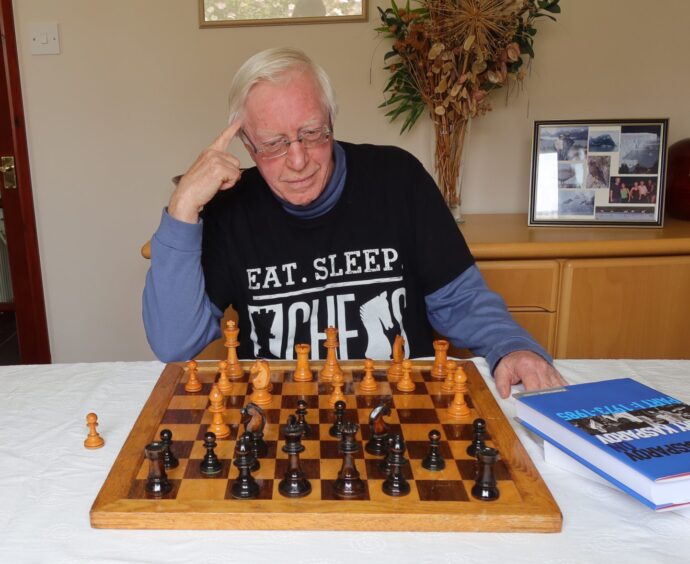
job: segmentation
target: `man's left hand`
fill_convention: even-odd
[[[534,390],[564,385],[568,384],[556,369],[542,357],[530,351],[522,350],[512,352],[502,357],[494,371],[494,377],[497,389],[502,398],[507,398],[511,390],[511,386],[522,382],[526,390]]]

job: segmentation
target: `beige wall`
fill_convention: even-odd
[[[14,4],[43,275],[52,351],[54,362],[151,359],[140,319],[140,297],[147,265],[139,256],[139,246],[148,239],[171,192],[170,177],[182,171],[225,124],[226,92],[233,72],[248,55],[270,46],[291,45],[304,49],[330,72],[339,95],[341,119],[335,123],[338,139],[400,145],[416,154],[429,169],[433,162],[433,139],[428,121],[421,122],[410,135],[398,136],[400,124],[389,124],[377,106],[382,100],[382,59],[388,45],[381,43],[373,29],[378,25],[376,1],[370,1],[369,23],[212,29],[198,29],[196,0],[15,0]],[[689,136],[690,116],[685,106],[690,86],[688,67],[690,2],[683,0],[562,0],[563,13],[556,24],[543,21],[536,42],[537,57],[522,92],[508,100],[498,92],[492,113],[472,125],[463,189],[465,212],[515,212],[527,210],[532,123],[534,119],[670,117],[670,142]],[[58,22],[63,52],[57,56],[36,56],[29,54],[29,23]]]

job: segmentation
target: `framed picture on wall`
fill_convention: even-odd
[[[632,119],[628,120],[590,120],[536,121],[534,127],[529,215],[529,225],[588,226],[636,226],[661,227],[663,223],[663,211],[668,119]]]
[[[267,25],[358,22],[366,22],[368,18],[368,0],[253,0],[249,1],[231,0],[198,0],[200,27],[218,27]]]

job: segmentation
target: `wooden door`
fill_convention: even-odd
[[[0,61],[0,157],[6,157],[0,160],[0,194],[5,224],[13,300],[2,304],[2,309],[13,311],[15,316],[19,346],[19,362],[23,364],[46,363],[51,362],[48,336],[30,176],[14,24],[11,0],[0,0],[0,32],[2,36],[2,57]]]

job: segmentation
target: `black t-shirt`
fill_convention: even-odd
[[[220,192],[204,209],[202,260],[208,296],[221,311],[232,303],[239,315],[241,357],[294,358],[294,344],[310,343],[313,358],[325,358],[325,327],[338,327],[339,358],[390,358],[394,336],[400,333],[406,340],[406,353],[411,356],[433,355],[431,328],[426,317],[424,297],[449,283],[473,264],[473,258],[434,182],[416,158],[399,148],[341,143],[346,155],[347,176],[343,192],[337,204],[326,214],[314,219],[301,219],[285,211],[255,167],[244,172],[239,183],[231,190]]]

